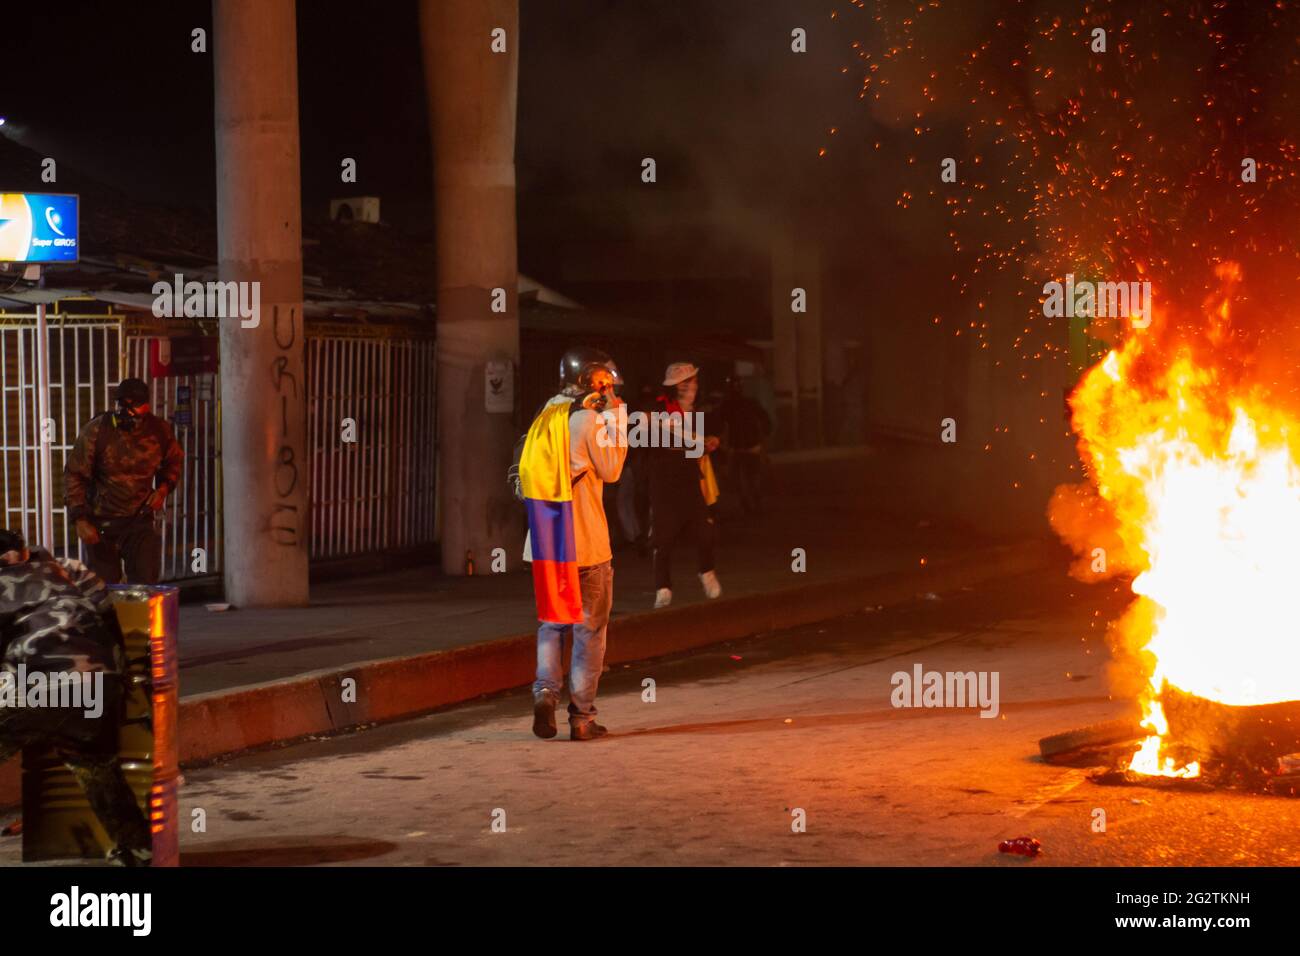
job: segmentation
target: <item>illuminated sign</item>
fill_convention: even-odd
[[[79,196],[66,194],[0,193],[0,262],[33,263],[66,263],[79,261]]]

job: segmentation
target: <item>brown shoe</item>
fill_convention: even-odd
[[[558,731],[555,717],[556,695],[547,689],[534,694],[534,713],[533,732],[538,738],[549,739],[556,737]]]
[[[576,741],[590,741],[608,735],[608,729],[593,720],[579,723],[570,720],[570,739]]]

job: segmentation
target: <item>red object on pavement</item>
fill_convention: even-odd
[[[20,818],[6,825],[0,833],[0,835],[7,836],[12,836],[20,834],[22,830],[22,820]]]
[[[1000,842],[998,848],[1000,852],[1031,857],[1036,857],[1041,849],[1041,843],[1036,839],[1025,835],[1014,839]]]

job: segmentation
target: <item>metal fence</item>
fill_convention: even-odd
[[[37,386],[36,316],[0,314],[0,414],[5,466],[3,492],[5,527],[21,529],[28,540],[39,538],[40,521],[41,445],[43,433],[51,448],[55,510],[53,551],[59,555],[76,554],[76,544],[62,507],[63,469],[77,433],[89,418],[108,407],[109,388],[121,379],[121,325],[117,319],[100,315],[69,316],[53,311],[49,318],[49,423],[40,422]]]
[[[434,340],[313,333],[309,324],[306,359],[309,388],[308,423],[311,454],[311,557],[331,558],[433,542],[434,534],[434,460],[435,371]]]
[[[150,380],[154,413],[171,420],[182,389],[189,389],[190,421],[174,427],[185,454],[181,483],[168,500],[163,523],[163,579],[176,580],[222,570],[222,544],[219,374],[150,378],[150,342],[168,333],[166,323],[94,308],[88,301],[66,300],[49,311],[50,423],[40,423],[35,368],[35,314],[0,313],[0,440],[4,451],[3,502],[5,527],[21,528],[28,540],[38,540],[41,526],[40,452],[43,429],[51,448],[54,554],[77,556],[80,547],[63,506],[63,470],[78,433],[91,417],[110,408],[110,389],[127,376]],[[435,422],[434,339],[431,333],[413,328],[307,322],[308,431],[311,468],[310,556],[316,560],[433,543],[435,530]]]

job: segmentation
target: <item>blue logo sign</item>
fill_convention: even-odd
[[[0,261],[23,263],[66,263],[79,261],[79,197],[75,195],[55,194],[0,193]]]

